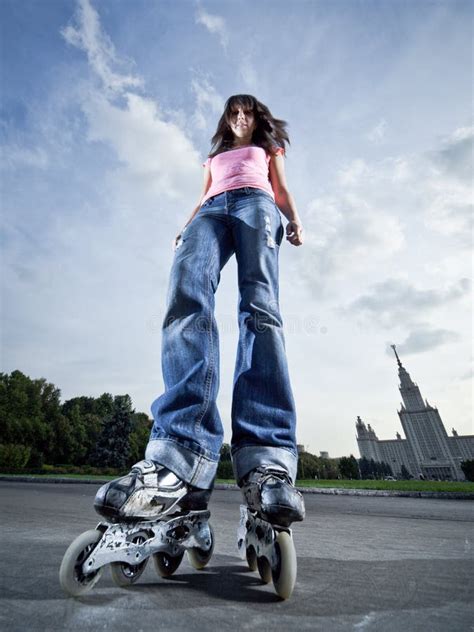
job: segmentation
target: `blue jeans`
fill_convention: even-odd
[[[167,308],[162,328],[162,369],[166,391],[151,404],[154,422],[145,456],[165,466],[188,483],[204,489],[211,489],[216,472],[223,438],[223,429],[216,403],[219,385],[219,336],[214,314],[215,295],[223,268],[235,251],[238,267],[239,302],[238,307],[239,338],[233,384],[231,453],[234,473],[238,482],[251,470],[262,464],[283,467],[295,481],[297,464],[295,405],[289,378],[282,321],[279,308],[278,264],[279,250],[284,234],[280,211],[269,194],[257,188],[244,187],[221,193],[208,199],[185,229],[175,251],[167,295]]]

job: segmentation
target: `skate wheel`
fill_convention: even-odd
[[[246,558],[248,566],[251,571],[256,571],[258,567],[257,562],[257,555],[255,549],[251,544],[246,550]]]
[[[184,556],[184,550],[176,556],[172,556],[164,552],[158,552],[153,555],[153,560],[155,569],[158,574],[159,575],[164,578],[169,577],[175,572],[181,563]]]
[[[277,561],[276,567],[272,569],[272,577],[275,590],[278,595],[283,599],[288,599],[291,595],[293,591],[296,579],[297,569],[297,563],[295,547],[291,536],[286,532],[283,531],[278,534],[274,544],[274,548]]]
[[[59,572],[59,578],[60,584],[64,591],[71,596],[76,597],[86,594],[98,582],[102,574],[103,568],[97,570],[87,574],[83,574],[82,567],[84,562],[97,545],[102,537],[102,533],[94,529],[85,532],[78,536],[70,545],[66,551],[62,560]]]
[[[210,547],[209,550],[204,550],[200,548],[196,547],[191,548],[187,550],[188,559],[191,565],[197,570],[201,570],[207,565],[210,560],[212,556],[215,541],[213,528],[209,522],[210,535],[211,537]]]
[[[272,580],[272,573],[271,566],[267,558],[262,556],[257,558],[257,566],[259,574],[263,583],[266,584],[270,583]]]
[[[148,562],[148,558],[139,563],[140,564],[133,565],[123,562],[112,562],[110,565],[112,579],[117,586],[122,587],[126,587],[136,582],[144,571]],[[145,542],[147,538],[143,535],[138,535],[131,539],[132,542],[138,544]]]

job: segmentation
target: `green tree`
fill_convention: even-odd
[[[31,449],[27,446],[16,444],[0,444],[0,466],[3,471],[20,470],[24,468],[30,457]]]
[[[339,471],[342,478],[347,479],[359,479],[360,477],[358,465],[357,461],[351,453],[350,457],[342,457],[339,461]]]
[[[460,465],[463,472],[467,480],[470,481],[474,482],[474,460],[465,460]]]
[[[220,460],[223,461],[231,461],[231,452],[230,445],[226,443],[223,443],[221,447],[220,454]]]
[[[128,394],[123,396],[116,396],[113,401],[113,412],[105,418],[102,430],[92,457],[93,464],[102,467],[111,467],[121,469],[125,469],[129,461],[130,449],[130,435],[132,428],[132,416],[135,411],[132,410],[132,402]]]
[[[217,470],[216,477],[224,479],[234,479],[234,474],[232,464],[230,444],[223,443],[220,450],[220,458]]]
[[[217,475],[216,473],[217,478],[228,479],[233,479],[234,475],[232,466],[232,462],[229,460],[220,460],[218,466],[217,471]]]
[[[412,478],[408,470],[404,464],[402,464],[400,473],[403,480],[408,480]]]
[[[62,413],[68,418],[72,435],[72,439],[70,463],[77,465],[84,465],[92,462],[95,449],[103,428],[104,419],[113,414],[114,406],[114,401],[112,395],[105,393],[98,398],[79,396],[66,401],[62,406]]]
[[[359,468],[362,480],[363,479],[369,479],[372,473],[372,469],[370,461],[365,457],[362,457],[359,461]]]
[[[320,461],[318,457],[308,452],[303,452],[298,455],[298,459],[297,478],[301,480],[308,479],[313,479],[316,477],[320,478],[321,466]]]
[[[130,448],[129,461],[128,465],[131,466],[135,463],[143,459],[149,438],[153,420],[150,420],[145,413],[133,413],[131,419]]]
[[[319,463],[319,470],[318,477],[322,479],[327,479],[334,480],[339,477],[338,459],[320,458],[318,459]]]
[[[41,464],[45,457],[51,458],[54,453],[56,442],[55,427],[63,425],[60,408],[60,391],[54,385],[49,383],[43,378],[33,380],[16,369],[9,375],[2,373],[0,377],[1,386],[0,391],[0,425],[1,431],[0,442],[4,444],[28,446],[30,450],[29,467]]]

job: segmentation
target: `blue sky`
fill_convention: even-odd
[[[299,249],[284,241],[280,254],[280,293],[291,379],[298,409],[298,440],[314,453],[327,449],[332,456],[358,452],[354,437],[357,414],[374,427],[380,438],[394,438],[401,429],[396,412],[400,401],[395,359],[389,345],[395,343],[403,362],[431,404],[438,407],[448,431],[454,426],[460,434],[472,433],[472,288],[472,5],[468,2],[296,1],[288,2],[163,2],[150,0],[2,1],[2,99],[1,103],[2,225],[2,371],[21,370],[33,377],[45,377],[61,388],[63,397],[129,392],[137,409],[149,413],[150,404],[161,392],[160,333],[174,237],[198,202],[204,159],[227,97],[236,93],[252,93],[288,124],[291,144],[286,161],[287,180],[303,223],[307,240]],[[233,258],[224,268],[215,303],[221,346],[221,385],[218,403],[229,442],[232,376],[237,342],[237,268]]]

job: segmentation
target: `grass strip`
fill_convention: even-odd
[[[381,490],[418,491],[453,492],[474,492],[474,482],[438,481],[403,480],[395,481],[373,480],[344,480],[337,479],[333,480],[297,480],[296,485],[300,487],[327,488],[337,488]],[[41,478],[46,479],[68,478],[80,480],[112,480],[118,476],[75,474],[9,474],[0,472],[0,476]],[[235,479],[216,479],[216,483],[229,484],[235,484]]]

